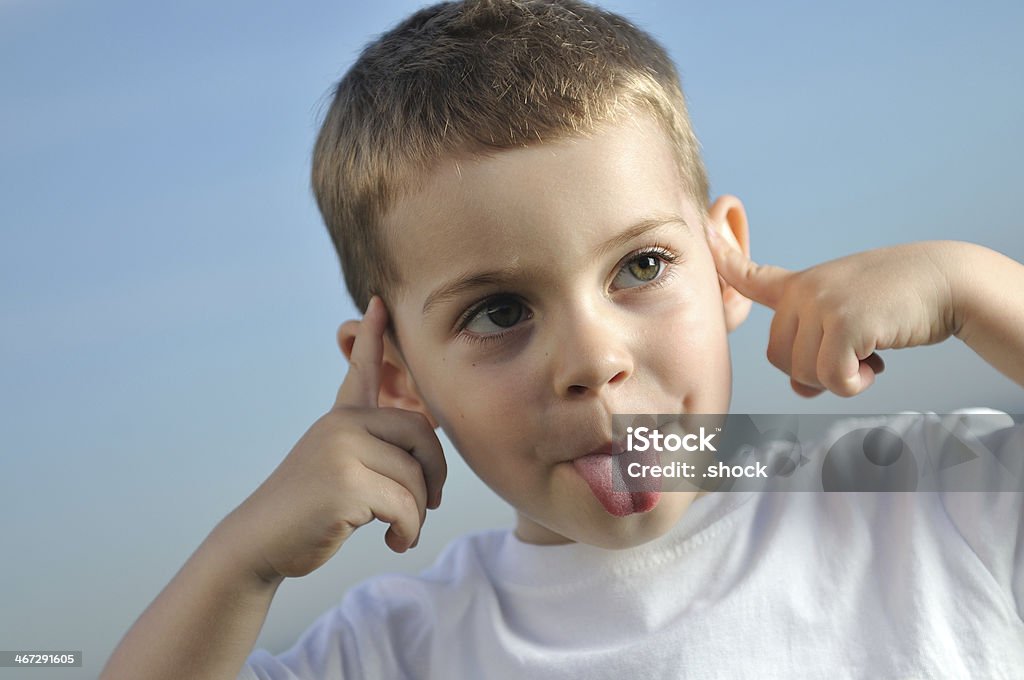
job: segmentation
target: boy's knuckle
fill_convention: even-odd
[[[405,455],[401,457],[399,464],[403,478],[412,482],[418,482],[422,477],[422,465],[411,455]]]
[[[838,370],[830,370],[822,374],[821,379],[822,385],[831,392],[837,394],[841,393],[842,387],[841,380],[839,380]]]
[[[823,337],[828,338],[831,348],[837,346],[847,334],[849,330],[849,320],[837,311],[833,311],[826,314],[822,320],[822,325]]]
[[[766,356],[768,360],[772,365],[781,370],[786,370],[787,366],[786,367],[787,362],[784,358],[784,354],[779,342],[770,341],[766,351]]]
[[[802,296],[811,300],[813,304],[817,309],[824,310],[829,310],[834,308],[835,302],[830,291],[820,286],[815,286],[805,291],[801,291]]]
[[[815,370],[801,366],[794,366],[791,374],[794,380],[806,386],[813,387],[819,383],[817,372]]]
[[[843,375],[838,364],[831,366],[825,378],[826,382],[826,387],[833,393],[841,397],[849,397],[854,395],[856,391],[852,386],[850,380]]]
[[[412,513],[419,517],[419,504],[414,493],[405,486],[400,486],[395,492],[395,500],[402,509],[406,512]]]
[[[828,327],[835,332],[841,333],[845,333],[849,331],[855,326],[857,318],[856,312],[847,305],[837,304],[839,305],[831,305],[828,309],[824,323]]]
[[[858,395],[858,390],[850,385],[847,381],[844,380],[839,383],[834,391],[837,396],[844,398],[849,398]]]

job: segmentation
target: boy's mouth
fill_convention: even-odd
[[[636,463],[643,465],[659,465],[658,453],[653,451],[644,453],[626,452],[625,441],[607,442],[588,453],[572,460],[574,467],[587,483],[594,495],[608,513],[617,517],[623,517],[634,513],[650,511],[656,506],[661,494],[661,479],[650,477],[636,479],[628,475],[629,464]]]

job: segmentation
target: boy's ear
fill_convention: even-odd
[[[378,406],[386,408],[399,408],[420,413],[426,417],[433,428],[437,428],[438,424],[429,412],[420,396],[404,360],[387,333],[383,336],[383,354],[380,370],[380,387],[378,397]],[[337,332],[337,343],[346,360],[351,360],[352,349],[361,324],[361,320],[347,320],[340,325]]]
[[[723,195],[716,199],[708,208],[709,228],[714,229],[732,246],[742,251],[746,258],[750,256],[748,223],[743,205],[738,197],[730,195]],[[747,317],[752,305],[751,301],[740,293],[719,276],[726,322],[728,331],[734,331]]]

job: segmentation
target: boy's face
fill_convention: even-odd
[[[684,191],[667,138],[654,121],[640,116],[586,137],[501,152],[489,158],[447,160],[431,173],[421,190],[399,201],[387,217],[387,235],[405,279],[390,312],[411,382],[427,413],[442,427],[477,476],[518,510],[517,536],[533,543],[583,542],[613,549],[643,543],[665,533],[687,509],[695,494],[682,492],[617,500],[620,517],[606,510],[574,461],[611,442],[611,415],[618,413],[725,413],[729,405],[731,375],[722,294],[699,212]]]

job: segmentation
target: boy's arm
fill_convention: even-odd
[[[937,343],[955,334],[1002,373],[1024,387],[1024,265],[979,245],[953,241],[918,242],[868,251],[834,260],[797,272],[770,265],[758,265],[709,227],[708,244],[721,278],[741,294],[774,310],[767,354],[771,363],[790,376],[793,389],[802,396],[815,396],[827,389],[841,396],[852,396],[866,390],[885,366],[875,350],[904,348]]]
[[[101,680],[144,678],[148,680],[190,678],[200,679],[235,679],[253,647],[265,619],[272,599],[283,577],[267,580],[242,566],[246,562],[231,548],[229,531],[223,527],[233,519],[230,514],[207,538],[127,633],[102,671]]]
[[[350,366],[333,408],[313,424],[273,473],[215,529],[124,637],[104,670],[100,680],[181,678],[234,680],[253,646],[278,586],[284,578],[306,576],[332,557],[353,531],[377,518],[390,525],[384,540],[393,551],[404,552],[417,543],[427,509],[439,507],[446,468],[442,447],[425,415],[397,408],[379,408],[384,336],[388,316],[381,299],[372,298],[351,349]]]

